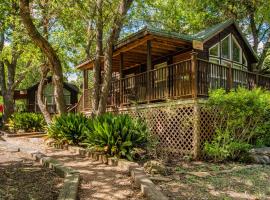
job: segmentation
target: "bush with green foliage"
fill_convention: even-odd
[[[221,161],[231,159],[238,159],[253,146],[270,146],[270,93],[259,88],[249,90],[241,88],[226,93],[222,88],[211,92],[207,104],[210,111],[214,111],[215,117],[217,119],[215,125],[215,134],[213,140],[210,142],[206,142],[204,149],[207,155],[213,158],[217,161]]]
[[[85,132],[86,136],[85,142],[89,147],[93,147],[96,149],[100,149],[104,151],[111,156],[126,158],[133,161],[132,150],[135,148],[140,148],[146,146],[148,132],[147,129],[146,124],[139,120],[134,120],[127,115],[114,115],[110,113],[106,113],[106,114],[96,117],[91,120],[89,120],[88,131]]]
[[[20,130],[29,131],[43,131],[46,123],[42,114],[33,113],[29,113],[25,112],[26,113],[16,113],[12,115],[8,122],[8,126],[11,130],[16,131]]]
[[[48,135],[50,138],[54,138],[56,140],[60,143],[63,144],[67,143],[68,144],[79,144],[84,138],[84,133],[86,128],[87,130],[88,119],[84,116],[81,114],[77,114],[69,113],[69,114],[58,116],[54,118],[52,122],[48,127]]]

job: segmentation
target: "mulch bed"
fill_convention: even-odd
[[[31,160],[26,160],[24,159],[20,161],[15,161],[0,163],[0,200],[28,200],[32,199],[39,200],[50,200],[57,199],[62,185],[63,183],[63,179],[59,177],[50,169],[43,167]]]
[[[157,177],[153,177],[155,183],[160,186],[162,191],[170,200],[183,199],[217,199],[215,200],[224,199],[248,199],[252,200],[259,199],[270,199],[270,165],[250,165],[238,163],[227,163],[219,164],[203,162],[183,162],[173,167],[173,173],[166,176],[158,175]]]

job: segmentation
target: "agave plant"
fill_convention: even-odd
[[[75,144],[79,144],[84,138],[84,133],[86,128],[87,122],[87,118],[81,114],[66,114],[68,115],[63,115],[54,118],[52,123],[48,126],[48,136],[57,140],[61,142],[62,143]]]
[[[94,146],[99,148],[103,148],[106,153],[112,156],[123,157],[127,158],[131,161],[133,158],[131,153],[133,148],[138,147],[142,147],[146,144],[147,138],[147,128],[145,124],[138,120],[133,120],[127,115],[114,115],[110,113],[105,114],[97,117],[93,119],[88,121],[87,129],[85,129],[85,134],[86,136],[85,143],[92,147]]]

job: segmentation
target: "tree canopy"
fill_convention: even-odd
[[[188,1],[184,0],[131,0],[88,0],[90,1],[78,0],[53,1],[45,0],[31,0],[29,6],[30,18],[39,34],[46,39],[51,46],[58,58],[64,75],[64,80],[73,80],[79,87],[82,83],[82,75],[74,67],[84,60],[95,57],[104,53],[110,54],[109,48],[117,39],[130,34],[145,26],[158,27],[165,30],[181,33],[192,34],[230,18],[236,20],[245,34],[254,50],[259,56],[258,70],[265,71],[270,71],[270,3],[266,0],[192,0]],[[9,0],[0,2],[0,33],[3,45],[0,49],[0,64],[2,70],[0,76],[0,83],[2,82],[2,90],[9,86],[11,90],[14,86],[18,89],[23,89],[28,87],[39,81],[41,77],[40,70],[48,56],[44,50],[35,41],[31,35],[25,23],[20,5],[27,0]],[[121,5],[127,6],[127,13],[121,11]],[[52,67],[48,75],[56,73]],[[100,46],[98,53],[98,45]]]

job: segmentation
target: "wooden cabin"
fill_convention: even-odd
[[[202,146],[202,141],[209,139],[212,135],[207,123],[213,119],[202,111],[198,111],[196,102],[208,96],[208,92],[212,89],[221,88],[228,90],[241,86],[250,89],[258,86],[270,89],[270,77],[258,74],[253,69],[257,62],[257,57],[252,48],[239,27],[233,20],[229,20],[193,35],[188,35],[150,28],[147,27],[121,40],[114,46],[113,57],[113,79],[108,100],[108,109],[120,112],[128,113],[134,116],[144,117],[149,124],[151,131],[159,135],[163,150],[167,148],[172,155],[178,154],[183,155],[198,155],[199,150]],[[80,111],[88,114],[91,110],[91,94],[88,84],[88,73],[93,70],[94,60],[88,60],[76,67],[84,72],[84,93],[80,102]],[[198,117],[199,124],[190,118],[195,116]],[[173,110],[168,113],[166,109],[171,106]],[[184,122],[190,125],[187,126]]]
[[[37,92],[39,83],[38,83],[34,85],[25,90],[15,91],[14,98],[15,100],[22,99],[26,100],[26,111],[29,112],[40,112],[40,110],[37,101]],[[57,112],[56,107],[52,82],[52,79],[53,78],[49,77],[45,85],[43,97],[45,103],[46,103],[48,111],[52,114],[54,114]],[[78,87],[70,83],[64,82],[64,96],[67,109],[71,108],[77,104],[78,100],[78,95],[79,91]]]

